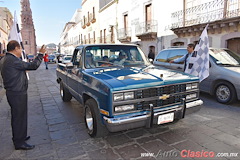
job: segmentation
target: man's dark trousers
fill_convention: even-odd
[[[11,119],[12,133],[13,137],[12,139],[15,146],[15,147],[19,147],[25,142],[25,138],[27,137],[27,99],[27,93],[21,94],[16,94],[8,93],[8,91],[7,90],[6,94],[8,102],[11,108]]]

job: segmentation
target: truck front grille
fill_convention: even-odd
[[[154,108],[155,107],[165,106],[171,104],[180,103],[182,98],[185,96],[183,95],[175,95],[173,96],[172,96],[165,100],[159,100],[145,101],[136,103],[135,106],[137,110],[142,110],[149,109],[149,105],[152,104]]]
[[[165,87],[151,88],[147,89],[139,90],[135,92],[135,98],[138,99],[153,97],[158,96],[162,96],[164,94],[172,94],[176,93],[185,92],[186,90],[186,84],[177,84],[179,85],[163,86]]]

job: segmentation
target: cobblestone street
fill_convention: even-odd
[[[83,118],[83,107],[74,99],[67,103],[63,102],[59,94],[59,85],[56,81],[56,64],[49,64],[49,70],[45,70],[43,62],[39,69],[36,71],[29,72],[30,77],[28,93],[28,133],[31,138],[27,143],[36,145],[34,150],[24,151],[15,150],[12,141],[10,108],[6,100],[5,91],[0,89],[0,159],[36,159],[40,160],[63,159],[109,159],[113,160],[122,159],[182,159],[181,154],[183,150],[200,151],[214,152],[215,158],[204,158],[206,159],[240,159],[240,106],[239,101],[231,106],[217,103],[214,98],[206,94],[201,93],[201,98],[204,102],[202,109],[198,112],[187,116],[178,122],[154,127],[149,129],[143,128],[109,134],[108,136],[101,138],[92,138],[88,135]],[[228,156],[222,157],[219,153],[228,153]],[[191,159],[185,151],[185,159]],[[238,153],[238,156],[229,155],[231,153]],[[144,153],[154,153],[154,155],[146,154]],[[203,158],[194,158],[198,160]]]

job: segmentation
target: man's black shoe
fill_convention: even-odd
[[[30,150],[35,148],[35,146],[34,145],[30,145],[26,143],[24,143],[24,144],[18,147],[15,147],[16,150]]]
[[[25,139],[25,141],[29,140],[30,138],[30,136],[27,136]]]

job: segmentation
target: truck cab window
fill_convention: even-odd
[[[82,49],[78,50],[75,50],[75,52],[78,52],[74,54],[73,61],[73,65],[79,67],[81,67],[81,63],[82,65],[81,61]]]

